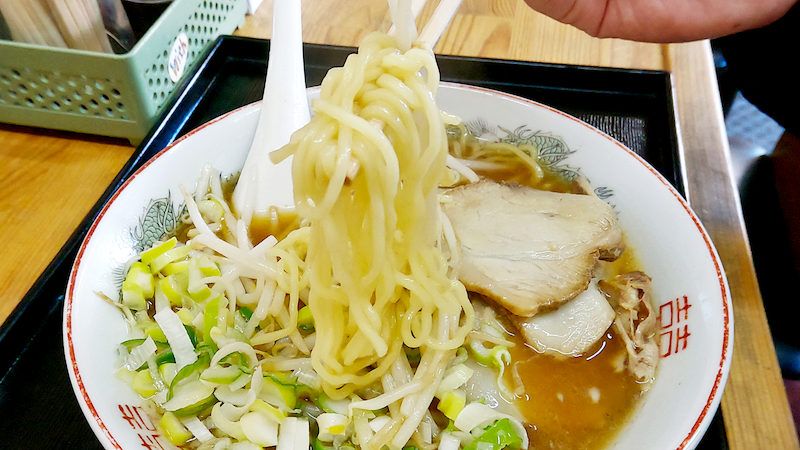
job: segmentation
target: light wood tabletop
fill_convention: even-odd
[[[734,307],[735,335],[732,368],[721,404],[729,446],[733,449],[777,449],[800,448],[791,416],[754,271],[736,189],[732,179],[729,153],[709,41],[666,45],[636,43],[612,39],[594,39],[577,30],[558,23],[530,10],[522,0],[465,0],[435,48],[436,53],[532,61],[628,68],[666,70],[672,73],[679,120],[679,139],[684,150],[690,203],[712,237],[727,272]],[[123,140],[0,124],[0,234],[4,238],[3,263],[0,267],[0,322],[5,320],[133,152],[133,147]],[[370,31],[388,29],[389,20],[386,2],[374,0],[304,0],[303,5],[304,42],[354,46]],[[271,1],[267,0],[237,31],[238,35],[267,38],[271,31]],[[438,1],[432,0],[423,10],[417,23],[425,23]]]

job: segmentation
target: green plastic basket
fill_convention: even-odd
[[[126,54],[114,55],[48,47],[0,40],[0,122],[127,138],[136,143],[145,136],[159,110],[182,75],[191,72],[191,67],[207,43],[221,34],[230,33],[242,24],[247,8],[247,0],[175,0],[134,47]],[[185,70],[176,70],[177,52],[185,55]]]

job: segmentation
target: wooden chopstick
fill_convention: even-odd
[[[67,46],[41,0],[1,0],[0,5],[0,10],[8,26],[14,40],[27,43],[57,47],[63,47]]]
[[[113,53],[104,27],[101,12],[96,0],[0,0],[0,12],[3,16],[14,40],[34,44],[56,47],[77,49],[98,52]]]
[[[68,46],[75,49],[84,49],[88,46],[79,30],[77,22],[77,18],[73,17],[73,12],[66,1],[58,0],[48,0],[49,5],[53,13],[54,19],[60,30]]]
[[[418,17],[427,1],[428,0],[411,0],[411,9],[412,15],[415,21]],[[396,25],[392,24],[388,32],[389,34],[393,34],[396,30]]]
[[[440,38],[449,25],[460,5],[462,0],[441,0],[420,34],[418,40],[430,48],[433,49]]]
[[[31,28],[28,22],[27,15],[22,14],[21,8],[17,5],[18,0],[0,1],[0,14],[2,14],[7,24],[13,40],[21,42],[33,43],[34,37],[31,33]]]
[[[89,51],[111,53],[112,50],[106,34],[99,8],[95,0],[47,0],[54,14],[54,18],[65,40],[70,48]]]
[[[47,10],[43,0],[34,0],[32,1],[26,2],[29,14],[37,21],[37,29],[42,37],[45,45],[61,47],[66,47],[66,43],[64,41]]]
[[[101,11],[97,0],[83,0],[87,7],[86,9],[90,19],[94,36],[100,47],[101,51],[108,53],[112,53],[113,51],[105,27]]]
[[[72,22],[66,24],[74,26],[70,31],[78,36],[81,46],[76,48],[91,51],[110,52],[110,45],[104,31],[99,37],[96,25],[98,19],[102,24],[102,18],[99,14],[99,8],[95,18],[90,9],[90,4],[97,0],[49,0],[52,2],[62,1],[71,12]]]

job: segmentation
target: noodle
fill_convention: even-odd
[[[449,128],[450,135],[458,139],[451,141],[451,153],[455,158],[470,161],[476,168],[480,167],[489,170],[503,170],[520,162],[526,166],[530,172],[530,177],[525,183],[532,185],[539,183],[544,177],[544,171],[539,162],[539,150],[536,146],[528,144],[517,145],[507,142],[485,142],[479,139],[470,139],[470,133],[462,123]]]
[[[380,379],[401,353],[401,344],[427,352],[451,350],[463,344],[474,314],[462,284],[447,277],[447,263],[436,243],[439,237],[437,187],[446,176],[447,139],[443,119],[434,99],[439,74],[431,51],[415,47],[401,54],[392,37],[381,34],[367,36],[357,54],[351,55],[343,67],[331,70],[323,81],[321,95],[312,105],[315,115],[308,125],[295,134],[282,155],[294,154],[293,177],[298,214],[309,220],[308,262],[309,305],[314,316],[318,335],[311,359],[326,392],[339,399]],[[435,373],[448,363],[437,356]],[[359,171],[348,175],[355,160]],[[286,291],[296,297],[295,285]]]

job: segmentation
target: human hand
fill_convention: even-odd
[[[717,37],[766,25],[776,20],[786,13],[797,0],[525,0],[529,6],[561,22],[573,25],[591,35],[598,37],[611,37],[650,42],[682,42]]]

